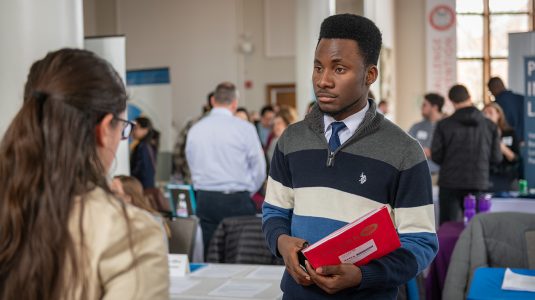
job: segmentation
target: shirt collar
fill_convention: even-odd
[[[346,126],[348,128],[351,135],[355,132],[358,127],[362,122],[369,108],[369,103],[367,100],[366,105],[363,109],[356,113],[350,116],[343,120],[342,121]],[[324,114],[324,132],[327,132],[330,127],[331,123],[336,122],[336,121],[333,117],[326,114]]]
[[[220,107],[215,107],[211,109],[210,114],[213,115],[222,115],[233,116],[232,112],[228,109]]]

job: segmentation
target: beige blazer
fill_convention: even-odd
[[[126,211],[130,221],[131,235],[132,239],[130,245],[127,233],[127,224],[120,201],[106,194],[102,189],[96,188],[84,197],[76,200],[69,224],[69,229],[77,246],[81,239],[79,234],[81,201],[84,201],[82,224],[84,235],[87,263],[88,293],[89,299],[169,299],[169,281],[167,255],[167,249],[161,228],[150,214],[130,205],[126,205]],[[82,288],[77,289],[78,294]],[[80,247],[77,253],[81,253]]]

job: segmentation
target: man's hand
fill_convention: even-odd
[[[285,235],[280,235],[277,241],[278,250],[285,262],[286,268],[289,273],[294,279],[298,284],[306,286],[313,284],[313,283],[310,279],[310,277],[299,265],[297,254],[298,251],[302,249],[303,245],[306,241],[302,239]]]
[[[343,264],[332,266],[326,266],[320,267],[314,270],[306,260],[306,267],[312,281],[318,285],[323,290],[329,294],[333,294],[345,289],[358,286],[361,282],[362,278],[362,274],[360,268],[352,264]]]

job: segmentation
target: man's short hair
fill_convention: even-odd
[[[493,87],[503,88],[506,86],[500,77],[493,77],[491,78],[490,78],[487,85],[489,88],[490,89],[495,88]]]
[[[366,65],[377,65],[382,42],[381,32],[372,21],[364,17],[352,14],[339,14],[328,17],[322,22],[318,42],[322,39],[350,39],[356,41],[359,49]]]
[[[235,85],[229,82],[224,82],[219,84],[216,88],[214,92],[214,101],[220,104],[229,104],[238,97],[237,92]]]
[[[451,101],[455,103],[461,103],[469,99],[470,95],[466,87],[463,85],[458,84],[451,87],[449,91],[448,96]]]
[[[429,93],[424,96],[424,99],[428,102],[433,106],[437,106],[438,110],[438,112],[442,112],[443,104],[444,106],[445,101],[444,97],[439,94],[435,93]]]
[[[263,116],[266,114],[264,113],[270,112],[274,112],[274,110],[273,106],[269,105],[266,105],[262,107],[260,115]]]

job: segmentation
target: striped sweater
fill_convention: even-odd
[[[275,255],[280,255],[277,250],[277,240],[280,235],[285,234],[305,239],[311,244],[373,209],[387,205],[403,246],[388,255],[361,267],[363,277],[360,286],[332,295],[326,294],[316,286],[305,287],[298,285],[288,273],[283,276],[281,287],[286,296],[297,299],[396,299],[397,287],[405,283],[426,268],[433,259],[438,249],[438,242],[436,236],[430,174],[424,154],[419,144],[398,127],[376,112],[376,105],[371,101],[370,108],[353,136],[331,155],[328,149],[328,144],[324,135],[323,115],[316,105],[304,120],[288,127],[279,140],[272,162],[263,211],[263,230],[270,249]]]

